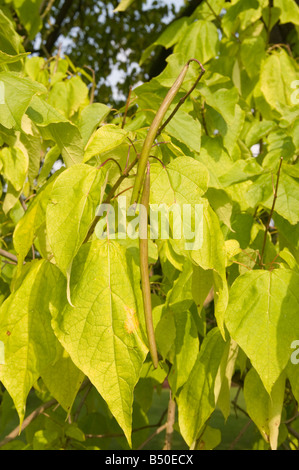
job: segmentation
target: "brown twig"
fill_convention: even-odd
[[[18,263],[18,260],[17,256],[3,249],[0,249],[0,256],[4,257],[16,263]]]
[[[20,433],[21,432],[37,417],[41,414],[47,409],[51,407],[58,402],[54,399],[51,399],[51,400],[41,405],[37,408],[29,415],[24,420],[20,429],[20,426],[18,426],[10,433],[0,442],[0,447],[4,446],[5,445],[14,439],[17,438]]]

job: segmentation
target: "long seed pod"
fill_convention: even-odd
[[[147,235],[148,217],[149,204],[150,184],[150,169],[149,162],[147,162],[147,170],[146,172],[141,201],[139,229],[140,234],[139,239],[140,267],[141,282],[143,301],[145,320],[147,336],[149,345],[149,349],[152,359],[154,367],[158,368],[158,356],[154,332],[152,315],[151,294],[148,267],[148,239]]]
[[[201,72],[191,89],[188,92],[180,101],[171,115],[166,122],[168,123],[178,109],[181,105],[194,89],[200,79],[205,71],[201,63],[196,59],[190,59],[183,68],[176,80],[168,92],[156,114],[154,119],[150,127],[144,142],[139,159],[138,166],[133,189],[131,201],[131,204],[137,203],[141,192],[143,180],[148,159],[155,138],[159,130],[161,131],[162,127],[160,128],[163,119],[172,102],[179,90],[183,82],[191,62],[194,61],[198,63],[201,68]],[[163,127],[167,124],[165,122]]]

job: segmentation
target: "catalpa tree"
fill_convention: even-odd
[[[0,361],[1,398],[0,413],[1,448],[8,449],[172,449],[298,449],[299,351],[299,79],[298,62],[299,8],[294,0],[202,1],[190,16],[173,21],[140,56],[140,65],[150,60],[155,49],[162,46],[169,51],[165,70],[149,81],[128,90],[127,102],[119,110],[95,100],[95,80],[88,68],[77,67],[67,56],[40,57],[28,54],[22,37],[17,33],[10,6],[26,29],[29,4],[39,8],[41,2],[23,2],[23,9],[18,2],[7,2],[0,12],[0,82],[1,254]],[[273,43],[271,39],[277,25],[291,27],[285,43]],[[115,15],[131,7],[135,3],[122,1]],[[241,429],[231,424],[235,413],[240,417]]]

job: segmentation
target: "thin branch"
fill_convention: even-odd
[[[126,103],[125,108],[124,114],[121,127],[123,129],[125,125],[127,114],[130,103],[130,99],[132,90],[132,86],[130,86],[128,95]]]
[[[156,427],[159,428],[167,412],[167,408],[166,410],[164,410],[158,422],[154,424],[150,424],[138,427],[139,428],[134,428],[132,429],[132,433],[140,432],[140,431]],[[92,438],[104,439],[105,438],[111,438],[124,437],[124,433],[108,433],[104,434],[85,434],[85,437],[89,439]]]
[[[21,432],[37,417],[41,414],[47,409],[51,407],[55,404],[57,404],[57,403],[56,399],[51,399],[51,400],[41,405],[37,408],[29,415],[24,420],[20,429],[20,426],[18,426],[10,433],[0,442],[0,447],[4,446],[5,445],[14,439],[17,438],[20,433]]]
[[[299,441],[299,435],[298,431],[297,431],[289,425],[288,424],[286,425],[289,432],[291,434]]]
[[[108,161],[112,161],[117,165],[119,169],[120,174],[121,176],[123,172],[121,167],[117,160],[112,157],[110,157],[108,158],[96,168],[99,169],[105,165]]]
[[[46,410],[55,405],[59,406],[59,404],[56,399],[53,398],[47,402],[42,404],[26,417],[23,421],[21,426],[18,426],[5,437],[0,443],[0,447],[4,446],[5,445],[14,439],[18,437],[23,430],[36,418],[40,415]],[[80,391],[82,391],[90,382],[89,380],[85,380],[82,384],[79,390]]]
[[[18,260],[17,256],[3,249],[0,249],[0,256],[4,257],[16,263],[18,263]]]
[[[21,196],[20,195],[19,200],[20,202],[25,213],[27,210],[27,206],[23,197]]]
[[[167,426],[167,423],[165,423],[155,430],[155,432],[150,435],[138,448],[137,450],[139,450],[143,449],[148,442],[149,442],[156,436],[165,430]]]
[[[263,243],[260,260],[260,265],[263,266],[263,261],[265,249],[266,246],[267,236],[272,218],[278,193],[278,187],[280,175],[281,168],[283,159],[281,156],[278,170],[277,175],[276,185],[273,199],[272,206],[270,211],[269,216],[265,229]]]
[[[95,70],[89,66],[88,65],[84,65],[84,69],[85,68],[91,71],[92,75],[92,83],[90,97],[89,103],[92,104],[94,100],[94,99],[96,84]]]
[[[92,383],[89,383],[87,386],[87,388],[80,402],[74,415],[74,421],[77,421],[82,408],[88,395],[92,388]]]
[[[240,431],[239,433],[230,445],[229,448],[229,450],[233,450],[235,446],[241,438],[245,433],[251,424],[252,422],[251,418]]]

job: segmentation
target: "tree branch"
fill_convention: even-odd
[[[17,256],[3,249],[0,249],[0,256],[4,257],[16,263],[18,263],[18,260]]]

